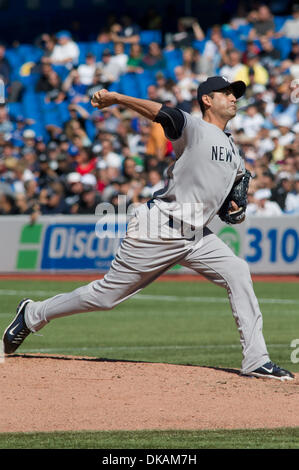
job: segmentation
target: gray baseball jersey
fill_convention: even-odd
[[[244,161],[230,134],[224,132],[215,125],[209,123],[198,117],[194,117],[187,113],[183,112],[185,122],[182,134],[177,140],[171,140],[176,157],[176,161],[173,167],[168,172],[169,177],[167,186],[154,194],[155,203],[164,214],[177,217],[181,215],[187,217],[186,224],[192,222],[195,227],[198,222],[205,227],[218,212],[220,208],[230,191],[236,179],[244,173],[245,169]],[[202,219],[194,214],[188,220],[188,211],[180,211],[179,206],[186,203],[195,205],[202,204]]]
[[[244,172],[244,163],[231,137],[216,126],[188,114],[179,112],[178,118],[184,119],[173,145],[177,159],[169,175],[169,180],[166,187],[154,195],[154,203],[141,205],[129,223],[127,234],[120,246],[108,272],[103,279],[97,280],[70,293],[61,294],[40,302],[31,302],[26,306],[25,317],[27,326],[33,331],[37,331],[53,319],[77,313],[98,310],[109,310],[138,292],[174,265],[180,264],[194,270],[227,290],[232,312],[238,328],[243,355],[242,368],[243,373],[252,371],[269,361],[269,357],[262,332],[262,317],[254,291],[247,263],[238,257],[215,235],[206,226],[217,213],[237,177]],[[178,229],[176,237],[159,236],[154,239],[145,235],[141,237],[136,228],[145,226],[148,218],[152,226],[160,225],[160,214],[164,213],[166,220],[181,219],[180,204],[202,205],[202,218],[199,222],[193,219],[194,214],[183,213],[183,220],[188,224],[203,224],[203,235],[199,242],[181,236]]]

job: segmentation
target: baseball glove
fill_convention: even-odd
[[[248,203],[247,198],[248,189],[251,173],[246,169],[245,173],[239,181],[234,184],[229,194],[220,209],[218,213],[219,216],[222,221],[228,224],[238,224],[244,221],[246,208]],[[233,200],[238,207],[238,210],[233,211],[232,202]]]

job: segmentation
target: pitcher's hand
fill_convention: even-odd
[[[91,102],[92,106],[96,108],[101,109],[108,107],[111,105],[116,104],[117,100],[116,99],[116,93],[114,92],[110,92],[106,89],[102,89],[102,90],[96,92],[92,97]]]

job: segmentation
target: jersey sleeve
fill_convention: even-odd
[[[154,122],[160,123],[164,130],[165,135],[168,139],[175,140],[179,139],[182,135],[183,130],[186,124],[186,119],[183,112],[178,108],[174,108],[168,107],[163,105],[159,112],[154,120]]]

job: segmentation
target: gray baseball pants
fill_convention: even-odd
[[[203,238],[200,243],[188,242],[182,239],[164,240],[137,239],[126,236],[122,242],[108,272],[103,279],[94,281],[69,293],[60,294],[43,301],[28,303],[25,312],[25,322],[32,332],[39,330],[53,319],[77,313],[112,309],[120,303],[134,295],[149,284],[174,265],[179,264],[194,270],[216,284],[226,289],[232,310],[240,336],[243,357],[242,364],[242,373],[249,373],[270,360],[262,332],[262,315],[254,292],[248,265],[245,261],[235,255],[228,246],[213,233],[205,227],[203,234]]]

